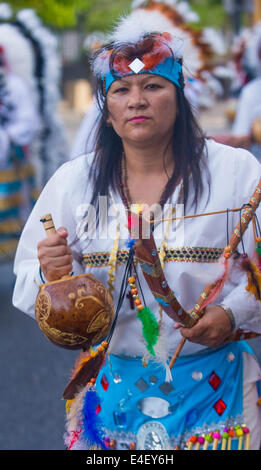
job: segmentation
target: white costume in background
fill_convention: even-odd
[[[250,134],[252,125],[255,119],[261,118],[261,77],[253,80],[246,85],[245,85],[240,94],[238,102],[236,115],[235,120],[233,124],[232,131],[233,135],[239,136]],[[255,155],[258,160],[261,160],[261,148],[259,144],[254,143],[249,150]]]
[[[85,115],[81,123],[75,139],[72,146],[70,153],[70,159],[73,159],[81,155],[90,153],[94,151],[95,145],[95,141],[97,126],[97,124],[100,118],[100,112],[97,105],[96,100],[94,100]]]
[[[34,155],[31,155],[31,145],[40,129],[40,121],[36,106],[31,93],[26,83],[18,75],[8,74],[3,74],[2,103],[0,103],[0,261],[8,259],[14,256],[21,230],[32,209],[35,198],[35,169],[33,165],[33,159]]]
[[[31,142],[40,128],[40,122],[37,110],[28,87],[20,77],[12,74],[6,74],[6,85],[8,94],[6,101],[13,108],[8,113],[6,123],[0,126],[0,169],[5,168],[8,163],[11,142],[20,146],[25,146],[31,143]]]

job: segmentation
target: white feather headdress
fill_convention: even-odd
[[[136,43],[146,34],[156,32],[162,33],[167,32],[171,34],[173,41],[169,45],[173,52],[175,58],[183,58],[185,76],[192,76],[197,75],[198,71],[203,67],[203,62],[201,52],[198,47],[195,46],[193,37],[189,32],[176,26],[166,17],[156,10],[137,9],[133,11],[127,16],[121,18],[118,23],[109,36],[109,40],[120,44],[125,42]]]
[[[37,186],[41,189],[60,165],[68,159],[67,152],[68,152],[64,129],[57,109],[60,98],[60,88],[61,64],[58,49],[58,40],[48,29],[43,26],[42,22],[33,9],[26,8],[19,11],[16,16],[9,19],[5,13],[6,9],[1,4],[0,9],[0,22],[0,44],[4,47],[7,61],[10,72],[23,78],[29,87],[35,99],[35,103],[38,108],[42,125],[42,132],[29,148],[33,163],[36,168]],[[39,64],[41,64],[41,70],[39,73]]]

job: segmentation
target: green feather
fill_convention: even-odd
[[[140,320],[142,323],[142,328],[143,336],[145,340],[147,345],[147,349],[151,355],[155,356],[155,352],[153,347],[157,342],[157,341],[159,334],[159,326],[154,314],[153,313],[148,307],[144,307],[143,309],[139,311],[137,316]]]
[[[259,242],[258,241],[256,248],[256,250],[259,256],[261,256],[261,243]]]

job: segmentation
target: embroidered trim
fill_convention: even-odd
[[[221,420],[217,423],[209,424],[205,424],[198,426],[191,430],[177,436],[169,436],[172,448],[175,449],[177,445],[179,449],[187,449],[187,442],[191,436],[196,435],[203,435],[215,432],[219,427],[221,434],[224,428],[232,426],[232,427],[241,426],[244,421],[243,416],[239,414],[234,418],[230,417],[225,420]],[[104,429],[105,435],[109,437],[110,441],[115,440],[117,444],[117,449],[123,450],[124,449],[129,449],[130,442],[137,442],[137,435],[131,432],[117,431],[111,431],[105,428]],[[238,436],[234,436],[232,441],[238,440]],[[210,445],[210,449],[213,447]]]
[[[240,426],[241,427],[244,421],[242,416],[240,414],[234,418],[231,417],[213,424],[204,424],[195,428],[190,431],[185,431],[184,433],[177,436],[168,436],[169,438],[170,447],[173,449],[191,450],[188,446],[189,439],[193,436],[204,436],[208,434],[216,432],[217,428],[220,430],[221,435],[225,428]],[[137,434],[132,432],[128,432],[117,430],[111,431],[103,427],[104,436],[105,434],[107,443],[114,443],[113,449],[123,450],[127,450],[131,449],[130,443],[134,443],[136,449],[137,438]],[[74,437],[77,432],[77,439],[74,440],[71,447],[76,451],[75,443],[78,441],[79,448],[83,450],[91,450],[88,446],[88,442],[84,439],[82,435],[80,437],[81,429],[79,428],[77,429],[68,430],[65,436],[65,443],[68,445],[71,441],[72,437]],[[238,443],[238,437],[236,434],[232,437],[232,441]],[[221,450],[221,438],[219,439],[219,445],[217,450]],[[213,440],[209,445],[209,450],[212,450]],[[110,448],[110,444],[109,444],[108,449]],[[137,450],[143,450],[142,448]],[[201,448],[203,449],[203,444]]]
[[[165,248],[165,263],[172,262],[192,262],[213,263],[218,261],[223,252],[223,248],[190,247],[184,247],[180,248]],[[83,262],[86,267],[104,267],[109,266],[110,252],[93,252],[91,253],[83,254]],[[128,258],[129,250],[119,250],[117,254],[117,264],[122,265],[126,264]]]

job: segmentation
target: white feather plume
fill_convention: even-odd
[[[139,9],[134,11],[126,17],[122,17],[116,27],[112,32],[109,39],[119,43],[126,42],[136,43],[145,33],[160,32],[168,32],[173,36],[173,40],[170,46],[176,58],[183,57],[185,67],[184,74],[193,76],[202,67],[202,61],[199,49],[195,45],[192,37],[189,32],[173,25],[171,21],[158,11],[150,11],[143,9]]]
[[[189,22],[192,23],[197,22],[199,21],[199,17],[197,13],[191,9],[190,5],[186,1],[182,1],[180,2],[175,2],[175,8],[177,11],[183,18],[185,22]],[[168,3],[170,2],[166,1],[164,2],[170,4]],[[172,6],[173,8],[173,4],[169,6]]]
[[[41,25],[41,21],[33,9],[27,8],[19,11],[16,16],[19,21],[20,21],[28,27],[28,29],[32,31],[33,30]]]
[[[128,42],[135,43],[139,41],[142,36],[147,33],[159,32],[163,32],[168,31],[172,28],[172,23],[165,17],[156,11],[148,11],[141,9],[137,9],[127,16],[121,18],[109,37],[112,40],[119,43]]]
[[[29,86],[32,93],[36,95],[36,86],[34,76],[34,66],[35,64],[33,51],[28,41],[19,31],[16,27],[8,23],[0,24],[0,44],[4,48],[7,65],[8,70],[13,74],[20,76],[27,84]]]
[[[92,64],[92,68],[94,75],[105,75],[109,73],[110,71],[109,63],[109,59],[107,58],[106,57],[106,52],[102,53],[100,53],[95,59]]]
[[[11,18],[12,16],[12,10],[9,4],[7,3],[1,3],[0,6],[0,19],[5,20],[7,20]]]

